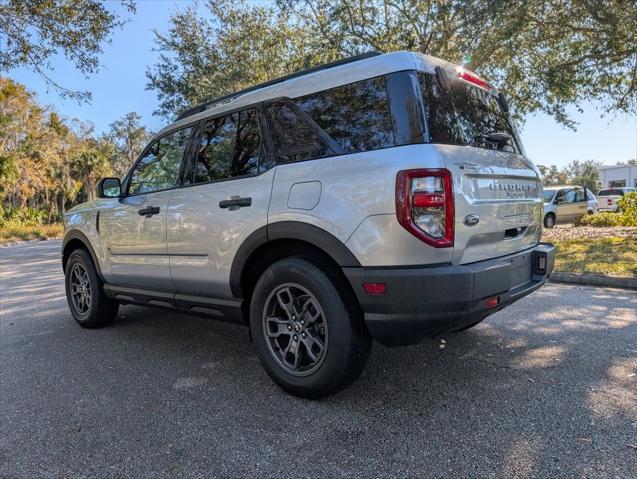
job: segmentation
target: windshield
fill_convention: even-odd
[[[509,122],[508,115],[503,111],[499,102],[495,96],[480,88],[472,86],[460,80],[452,81],[450,90],[442,89],[433,75],[429,74],[419,73],[420,82],[425,108],[430,137],[433,143],[438,143],[471,146],[490,149],[495,149],[517,153],[521,150],[516,143],[514,130]],[[503,133],[510,136],[510,141],[497,141],[491,136],[495,133]]]
[[[555,190],[544,190],[543,194],[544,198],[544,202],[547,203],[551,201],[555,193]]]

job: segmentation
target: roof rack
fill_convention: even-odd
[[[324,64],[323,64],[296,72],[279,78],[252,86],[234,93],[215,98],[199,104],[185,110],[178,115],[176,121],[178,121],[224,103],[230,102],[238,97],[250,92],[279,83],[316,72],[377,56],[382,55],[382,53],[377,51],[372,51]]]

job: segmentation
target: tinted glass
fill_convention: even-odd
[[[624,192],[622,190],[616,189],[608,189],[604,190],[601,190],[598,194],[598,196],[623,196]]]
[[[385,82],[383,76],[327,90],[291,100],[292,103],[276,103],[268,107],[268,113],[272,126],[273,138],[280,160],[286,162],[325,157],[331,155],[353,153],[374,150],[394,146],[394,138]]]
[[[389,106],[384,77],[379,77],[327,90],[296,99],[295,103],[304,112],[338,144],[344,153],[353,153],[374,150],[394,146],[394,140]]]
[[[507,133],[514,139],[514,132],[496,97],[484,90],[470,85],[459,80],[451,82],[451,89],[447,91],[442,89],[433,75],[419,73],[419,76],[431,141],[437,143],[471,146],[517,152],[515,141],[511,141],[506,144],[499,144],[486,138],[493,133]]]
[[[248,175],[256,173],[262,149],[257,115],[255,109],[250,109],[207,121],[203,129],[196,158],[194,177],[194,183],[206,182]]]
[[[274,103],[267,106],[267,112],[271,127],[271,135],[281,162],[291,162],[323,157],[335,153],[326,140],[322,138],[319,131],[291,105],[286,103]]]
[[[187,128],[169,134],[154,142],[137,164],[131,174],[129,194],[133,195],[172,188],[177,186],[181,164],[191,134],[192,128]]]

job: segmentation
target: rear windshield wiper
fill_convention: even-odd
[[[513,138],[510,134],[503,132],[493,132],[486,135],[478,135],[474,137],[474,141],[479,140],[486,141],[497,144],[500,147],[504,147],[504,146],[513,144]]]

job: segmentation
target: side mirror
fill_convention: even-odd
[[[119,178],[104,178],[98,183],[97,190],[97,194],[99,198],[116,198],[121,196],[121,183]]]
[[[565,199],[564,197],[559,197],[554,200],[554,204],[558,205],[559,204],[563,203]]]

